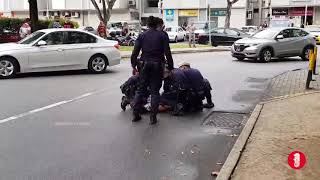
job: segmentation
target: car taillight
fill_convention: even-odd
[[[114,46],[116,49],[120,49],[120,45],[119,44],[115,44]]]

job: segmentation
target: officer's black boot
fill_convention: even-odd
[[[150,125],[158,124],[157,123],[157,114],[155,113],[151,113],[150,116]]]
[[[126,98],[127,97],[123,96],[121,102],[121,107],[124,112],[126,110],[127,102]]]
[[[208,92],[206,96],[207,104],[204,104],[203,107],[206,108],[213,108],[214,107],[214,103],[212,102],[212,98],[210,92]]]
[[[133,113],[134,118],[133,118],[132,122],[137,122],[141,120],[142,118],[139,112],[135,111]]]

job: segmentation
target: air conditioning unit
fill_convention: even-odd
[[[129,0],[128,3],[129,6],[135,6],[136,4],[136,0]]]
[[[71,15],[73,18],[80,18],[80,13],[78,12],[72,12]]]

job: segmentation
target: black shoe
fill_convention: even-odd
[[[213,108],[214,107],[214,103],[206,103],[208,104],[204,104],[203,107],[206,108]]]
[[[150,117],[150,125],[153,125],[157,124],[157,115],[155,114],[151,114]]]
[[[134,117],[132,121],[133,122],[137,122],[141,120],[142,118],[140,114],[135,112],[134,113]]]
[[[121,100],[121,108],[124,112],[126,109],[127,104],[128,106],[127,100],[125,96],[123,96]]]

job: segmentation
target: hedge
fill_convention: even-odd
[[[3,28],[12,28],[17,30],[22,26],[24,19],[18,18],[0,18],[0,29]],[[39,25],[39,29],[46,29],[50,27],[52,27],[53,20],[39,20],[38,27]],[[72,21],[72,22],[77,29],[79,26],[80,25],[76,22]],[[60,23],[63,27],[63,25],[65,21],[64,19],[60,19]]]

